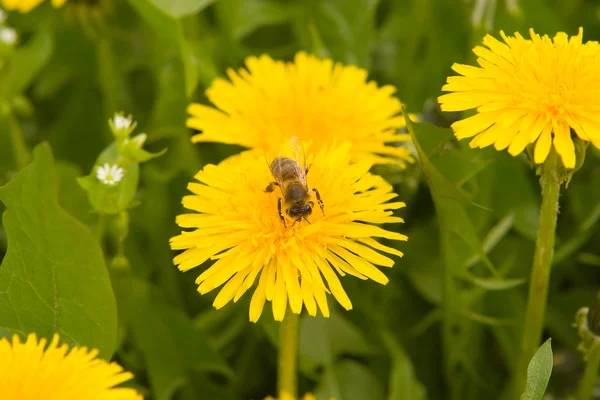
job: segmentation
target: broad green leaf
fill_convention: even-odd
[[[553,355],[551,345],[551,339],[548,339],[538,350],[530,362],[527,371],[527,380],[525,390],[521,396],[521,400],[542,400],[544,394],[553,368]]]
[[[6,207],[3,222],[8,238],[8,251],[0,269],[0,327],[24,335],[30,332],[49,338],[56,332],[60,334],[62,340],[71,344],[97,348],[103,358],[110,358],[116,342],[116,309],[115,300],[101,250],[90,231],[69,214],[59,205],[57,195],[57,180],[53,158],[50,148],[46,143],[35,148],[33,162],[6,185],[0,188],[0,199]]]
[[[149,0],[129,0],[129,2],[140,14],[157,32],[164,40],[168,44],[175,47],[180,55],[183,66],[185,79],[185,91],[189,98],[195,89],[198,82],[198,73],[194,56],[189,44],[185,38],[183,28],[179,19],[167,14],[153,2]]]
[[[157,288],[145,281],[126,275],[114,274],[113,280],[118,301],[120,317],[124,324],[132,333],[135,345],[143,353],[154,397],[158,399],[170,398],[179,390],[190,385],[194,373],[207,372],[216,372],[229,377],[232,372],[224,361],[211,347],[202,333],[194,328],[193,324],[183,311],[170,305]]]
[[[86,193],[77,182],[77,178],[81,175],[81,169],[73,164],[66,162],[57,162],[56,166],[56,170],[58,178],[58,195],[61,206],[71,215],[81,222],[88,226],[96,223],[98,216],[93,214],[90,209],[89,202]]]
[[[175,18],[181,18],[188,15],[194,14],[199,12],[214,2],[216,0],[152,0],[152,2],[164,12],[169,15]]]

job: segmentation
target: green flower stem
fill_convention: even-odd
[[[284,392],[296,398],[297,392],[297,381],[296,376],[298,337],[299,315],[293,313],[290,309],[281,324],[279,352],[278,369],[278,389],[279,397],[282,398]]]
[[[105,214],[99,212],[96,226],[94,230],[94,235],[96,239],[103,248],[103,244],[102,241],[104,237],[105,232],[106,216]]]
[[[592,346],[589,349],[586,355],[586,364],[584,374],[580,382],[577,397],[580,400],[587,400],[592,399],[593,391],[597,380],[600,361],[600,341],[596,340]]]
[[[560,185],[558,174],[559,159],[555,151],[552,148],[542,168],[541,184],[542,188],[542,201],[540,213],[540,221],[530,281],[520,353],[516,366],[515,375],[517,398],[521,394],[525,384],[529,362],[534,355],[540,344],[544,323],[551,267],[553,257]]]
[[[111,262],[111,267],[116,270],[129,270],[130,267],[129,262],[125,254],[125,241],[128,235],[129,231],[129,215],[127,211],[121,211],[118,215],[115,221],[117,248],[116,254],[113,258]]]
[[[129,215],[127,211],[122,211],[118,216],[116,225],[118,233],[117,243],[118,245],[117,251],[117,255],[121,257],[125,257],[125,248],[124,244],[129,232]]]
[[[28,165],[32,158],[29,150],[25,142],[23,132],[21,128],[17,119],[12,114],[8,114],[8,118],[9,130],[14,152],[16,160],[17,166],[21,169]]]

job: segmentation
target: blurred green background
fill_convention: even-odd
[[[299,49],[369,70],[370,79],[395,86],[407,109],[440,126],[448,126],[454,115],[440,115],[435,101],[453,62],[474,63],[473,49],[487,32],[499,38],[499,30],[526,35],[529,28],[551,36],[561,30],[574,35],[583,26],[585,40],[600,40],[600,4],[595,0],[551,1],[368,0],[292,1],[240,0],[71,0],[58,10],[45,3],[27,14],[10,13],[6,24],[17,30],[20,39],[13,50],[0,49],[0,177],[0,185],[8,182],[23,165],[13,145],[14,134],[22,136],[28,149],[48,140],[56,160],[60,204],[73,216],[93,230],[99,220],[74,178],[88,174],[101,151],[113,141],[107,122],[117,110],[131,114],[148,137],[147,148],[154,152],[167,147],[168,153],[140,167],[139,207],[131,209],[125,252],[133,273],[125,278],[112,276],[120,318],[114,359],[136,375],[133,384],[149,399],[261,399],[276,392],[277,325],[267,309],[257,324],[248,322],[249,295],[217,312],[210,306],[216,294],[198,295],[194,281],[201,269],[180,273],[173,265],[168,239],[180,232],[174,221],[188,182],[203,165],[217,162],[241,149],[221,144],[191,145],[191,131],[184,126],[189,101],[208,103],[203,91],[228,68],[241,68],[245,56],[265,54],[289,61]],[[398,213],[407,223],[390,227],[410,236],[400,248],[406,255],[387,273],[391,282],[385,287],[347,277],[342,281],[356,308],[349,313],[334,305],[331,319],[302,317],[300,344],[301,392],[315,392],[319,400],[334,396],[338,400],[447,399],[453,391],[462,399],[500,399],[517,353],[526,291],[522,278],[528,278],[537,227],[540,186],[524,155],[515,158],[489,149],[475,151],[451,140],[451,132],[422,124],[418,131],[435,167],[469,202],[434,208],[434,201],[444,201],[445,188],[429,188],[418,163],[404,170],[380,167],[374,169],[391,181],[408,207]],[[591,304],[600,280],[600,251],[597,238],[600,213],[600,163],[597,150],[589,147],[585,164],[563,192],[545,335],[553,338],[555,365],[548,393],[564,399],[575,387],[582,370],[582,355],[577,351],[578,335],[572,324],[577,308]],[[118,219],[106,219],[105,260],[110,261],[118,251]],[[442,330],[443,302],[453,303],[452,332]],[[493,277],[478,255],[482,248],[499,274]],[[12,238],[0,228],[0,260]],[[460,239],[464,232],[475,234],[478,244]],[[453,296],[443,299],[442,287],[450,288]],[[453,345],[443,350],[443,336]]]

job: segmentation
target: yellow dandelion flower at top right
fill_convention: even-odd
[[[600,149],[600,45],[594,41],[582,42],[582,28],[578,34],[569,38],[566,33],[560,32],[551,40],[547,35],[541,36],[530,30],[530,39],[526,39],[516,32],[514,37],[500,33],[504,43],[487,34],[482,42],[487,47],[477,46],[472,50],[478,57],[479,67],[454,63],[452,69],[462,76],[450,76],[441,90],[453,93],[444,94],[438,98],[443,111],[460,111],[476,109],[476,114],[454,123],[452,127],[458,139],[471,138],[470,146],[482,148],[493,144],[497,150],[507,149],[513,157],[519,154],[530,144],[534,144],[534,162],[539,165],[545,161],[553,145],[565,168],[575,168],[576,156],[572,134]]]

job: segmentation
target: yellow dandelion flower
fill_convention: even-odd
[[[28,13],[44,1],[45,0],[1,0],[1,3],[4,8],[9,11],[16,10],[22,13]],[[52,0],[51,3],[53,7],[60,7],[64,5],[67,0]]]
[[[353,159],[367,159],[375,163],[404,165],[404,161],[414,162],[406,147],[392,145],[411,140],[409,134],[398,134],[398,128],[405,127],[400,101],[391,95],[396,91],[393,86],[378,87],[374,81],[367,82],[367,71],[352,65],[347,66],[301,52],[295,55],[294,62],[275,61],[267,55],[246,58],[246,69],[226,71],[229,79],[216,79],[208,89],[206,95],[215,107],[192,103],[187,109],[191,116],[187,121],[187,126],[202,132],[192,137],[193,142],[220,142],[239,145],[250,148],[273,149],[273,145],[278,146],[285,137],[297,136],[304,142],[313,142],[317,149],[330,144],[334,139],[350,141],[355,144],[353,148]]]
[[[297,314],[305,307],[310,315],[316,316],[318,306],[324,316],[330,316],[325,293],[331,293],[344,308],[351,309],[352,305],[337,276],[348,274],[364,280],[370,279],[385,285],[389,280],[376,266],[391,267],[395,262],[379,252],[403,256],[398,250],[378,243],[373,237],[379,237],[395,240],[406,240],[407,236],[385,230],[372,224],[403,222],[401,218],[392,216],[392,210],[406,206],[401,202],[387,202],[397,196],[385,180],[368,172],[372,163],[366,160],[350,165],[351,144],[346,142],[342,145],[323,149],[313,158],[307,178],[308,185],[318,190],[324,202],[324,214],[317,205],[309,220],[284,225],[276,208],[281,191],[266,192],[265,188],[274,180],[261,150],[251,150],[229,158],[218,165],[208,165],[194,177],[201,183],[189,183],[188,188],[193,194],[183,198],[184,207],[197,213],[179,215],[176,222],[183,228],[191,229],[171,239],[171,248],[184,251],[173,259],[181,271],[187,271],[209,260],[217,260],[197,278],[198,292],[204,294],[224,284],[213,304],[217,310],[232,300],[236,302],[258,279],[258,285],[252,297],[249,312],[251,321],[256,322],[262,313],[265,301],[271,301],[274,319],[283,321],[288,301],[292,311]]]
[[[438,97],[443,111],[461,111],[475,108],[478,113],[451,125],[458,139],[473,137],[469,146],[482,148],[493,144],[497,150],[507,149],[512,156],[520,154],[529,144],[535,143],[534,160],[537,165],[543,163],[549,154],[552,144],[566,168],[575,168],[575,151],[571,131],[584,141],[590,141],[600,149],[600,53],[598,42],[582,42],[582,28],[578,34],[570,38],[561,31],[551,40],[547,35],[541,36],[530,30],[531,39],[526,39],[517,33],[511,38],[500,32],[504,44],[488,34],[482,41],[487,48],[480,46],[474,48],[479,67],[459,64],[454,64],[452,69],[463,76],[449,77],[442,90],[452,92]]]
[[[59,337],[57,333],[46,349],[46,339],[37,340],[36,335],[32,333],[28,337],[26,342],[22,343],[17,335],[13,336],[12,343],[5,338],[0,339],[0,398],[8,400],[24,400],[33,399],[56,400],[141,400],[142,396],[131,388],[114,388],[114,386],[131,379],[134,375],[124,371],[119,365],[96,358],[98,350],[89,351],[84,347],[73,347],[69,352],[66,344],[59,346]]]

